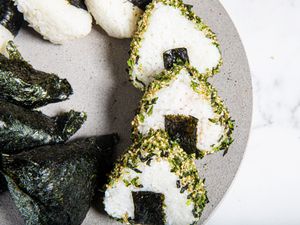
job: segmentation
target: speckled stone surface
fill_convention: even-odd
[[[99,27],[95,27],[90,35],[82,39],[67,43],[62,46],[56,46],[42,40],[39,35],[35,33],[29,28],[23,28],[16,40],[23,55],[27,59],[37,68],[50,72],[54,72],[68,79],[74,89],[74,94],[68,101],[43,107],[42,111],[50,115],[64,110],[73,109],[86,111],[88,115],[88,120],[82,129],[77,133],[77,137],[117,132],[121,135],[122,141],[118,148],[117,157],[130,143],[130,124],[142,93],[131,85],[128,80],[128,76],[125,70],[130,40],[119,40],[108,37]],[[201,220],[199,224],[203,224],[222,198],[229,187],[237,171],[243,156],[247,142],[251,122],[252,108],[252,91],[250,74],[246,56],[238,34],[228,15],[217,0],[190,0],[185,2],[194,5],[194,10],[212,29],[217,34],[221,47],[224,60],[224,64],[221,69],[221,73],[210,79],[214,86],[219,90],[219,94],[224,100],[236,122],[236,128],[234,134],[235,141],[226,157],[221,153],[208,156],[197,162],[201,177],[205,177],[210,202],[205,209]],[[23,223],[7,193],[0,195],[0,225],[22,225]],[[101,202],[96,200],[86,218],[83,225],[120,224],[107,217],[102,209]]]

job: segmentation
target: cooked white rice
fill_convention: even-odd
[[[32,27],[44,37],[44,39],[48,40],[56,44],[62,44],[67,41],[83,37],[89,34],[91,30],[92,24],[92,18],[90,14],[85,10],[76,7],[72,5],[66,0],[15,0],[18,9],[24,16],[24,18],[29,24]]]
[[[98,24],[106,31],[108,35],[117,38],[128,38],[132,37],[136,29],[138,17],[142,14],[142,10],[135,6],[128,0],[84,0],[87,6],[89,11],[93,16]]]
[[[105,210],[109,215],[126,223],[130,220],[134,220],[135,213],[132,192],[145,191],[163,194],[165,199],[164,202],[165,207],[164,210],[167,225],[188,225],[198,221],[206,201],[206,194],[203,182],[200,178],[193,159],[188,156],[177,144],[170,144],[166,133],[158,131],[150,134],[134,145],[129,150],[116,165],[110,177],[110,181],[107,187],[104,200]],[[163,157],[161,153],[165,153]]]
[[[139,115],[135,118],[134,126],[137,126],[137,131],[143,135],[146,135],[150,129],[158,130],[160,129],[165,130],[165,115],[179,115],[192,116],[198,119],[197,130],[197,148],[201,150],[210,151],[212,150],[212,146],[219,144],[221,136],[224,134],[225,129],[224,125],[213,123],[209,120],[220,116],[214,112],[214,109],[211,103],[210,95],[206,93],[200,94],[191,87],[192,82],[197,82],[189,73],[186,69],[181,69],[178,75],[173,77],[171,81],[167,86],[162,88],[155,92],[151,89],[149,92],[151,95],[150,99],[154,99],[157,98],[156,102],[153,106],[152,113],[142,112],[138,112],[138,114],[142,114],[144,119],[142,121],[138,119]],[[146,91],[144,99],[148,99],[148,95]]]
[[[190,64],[193,66],[201,73],[205,73],[213,70],[219,65],[221,58],[220,52],[214,40],[207,37],[207,28],[200,32],[199,27],[204,26],[203,24],[198,24],[194,21],[190,20],[183,15],[180,8],[168,5],[166,5],[158,0],[155,0],[152,4],[153,10],[148,9],[143,16],[143,23],[138,28],[138,36],[136,36],[142,40],[138,44],[136,40],[133,41],[132,48],[137,48],[132,51],[132,58],[138,58],[137,62],[131,62],[135,65],[131,69],[131,75],[134,82],[138,80],[142,82],[147,86],[153,79],[153,75],[161,72],[164,68],[163,53],[168,50],[176,48],[187,48]]]
[[[6,48],[7,42],[14,39],[14,37],[10,31],[6,28],[4,26],[0,25],[0,53],[5,54],[6,54],[5,51],[6,53]]]

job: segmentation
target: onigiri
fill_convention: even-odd
[[[89,11],[93,16],[96,21],[106,32],[110,36],[117,38],[131,38],[136,30],[138,18],[142,15],[145,6],[151,1],[147,0],[142,1],[136,0],[85,0],[85,2]]]
[[[216,36],[207,25],[205,25],[201,19],[191,11],[191,7],[187,6],[180,0],[155,0],[148,5],[138,24],[137,30],[131,43],[130,59],[128,61],[130,79],[137,88],[144,90],[154,78],[153,76],[165,69],[164,58],[164,54],[175,49],[182,48],[186,49],[188,58],[191,65],[195,67],[200,73],[209,76],[217,73],[222,62],[219,46]]]
[[[69,1],[65,0],[15,0],[18,10],[23,14],[24,18],[29,24],[32,28],[42,35],[44,39],[48,40],[55,44],[62,44],[66,41],[84,37],[90,33],[92,26],[92,17],[86,10],[81,8],[80,4],[72,5]]]
[[[171,70],[165,70],[152,82],[142,98],[137,114],[132,123],[133,127],[133,139],[138,140],[152,130],[166,130],[172,139],[178,141],[182,148],[189,154],[195,154],[197,158],[202,157],[207,154],[222,150],[226,151],[233,141],[232,137],[234,126],[234,122],[231,118],[228,110],[212,85],[208,83],[206,79],[199,74],[196,69],[190,66],[176,66]]]
[[[176,142],[170,141],[167,134],[162,131],[153,131],[132,146],[116,164],[109,178],[109,182],[106,188],[104,200],[105,210],[110,216],[124,223],[129,224],[184,225],[195,224],[199,219],[207,201],[206,193],[203,180],[199,177],[193,158],[188,156],[180,147]]]

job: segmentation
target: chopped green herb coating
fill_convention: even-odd
[[[128,150],[115,164],[115,166],[110,175],[106,188],[111,188],[118,182],[123,180],[123,173],[129,168],[136,168],[138,164],[148,162],[155,159],[166,160],[170,163],[171,172],[175,174],[179,177],[179,185],[177,188],[185,187],[185,191],[187,191],[189,201],[194,203],[194,213],[195,221],[199,219],[204,208],[207,200],[206,192],[203,180],[199,178],[198,172],[194,162],[194,158],[190,156],[181,148],[177,142],[171,141],[167,133],[160,130],[155,131],[151,130],[148,134],[132,145]],[[124,223],[131,224],[132,219],[125,215],[120,221]],[[132,185],[136,187],[136,183],[128,182],[128,186]]]
[[[192,10],[192,8],[190,5],[184,4],[182,0],[154,0],[149,4],[148,4],[145,12],[139,21],[137,30],[132,40],[130,47],[130,56],[127,63],[128,64],[129,78],[135,87],[144,91],[147,88],[144,83],[139,80],[133,73],[134,68],[138,61],[140,57],[139,49],[140,49],[142,41],[144,40],[144,33],[146,32],[149,25],[153,10],[158,3],[162,3],[165,5],[174,7],[179,9],[182,15],[188,19],[195,23],[196,28],[204,33],[206,37],[212,40],[214,45],[219,49],[221,53],[220,46],[215,33],[203,22],[201,18],[196,15]],[[209,70],[199,76],[211,77],[216,74],[220,71],[220,67],[223,65],[223,61],[221,57],[217,66],[210,70]]]
[[[201,158],[208,154],[223,150],[226,153],[229,147],[233,142],[233,133],[235,120],[234,122],[231,117],[229,112],[224,103],[218,94],[216,89],[207,81],[207,77],[198,73],[198,71],[193,67],[188,65],[182,66],[176,66],[171,70],[165,70],[157,76],[155,80],[151,82],[149,86],[145,92],[138,109],[137,114],[132,122],[132,134],[131,136],[134,141],[137,141],[143,137],[139,130],[139,125],[143,123],[146,117],[151,116],[152,112],[151,112],[158,99],[157,94],[162,88],[168,87],[173,80],[179,75],[182,69],[186,69],[191,77],[193,78],[190,85],[193,90],[200,95],[202,95],[209,100],[215,114],[215,117],[208,120],[212,123],[219,124],[224,127],[224,131],[222,136],[218,142],[209,149],[198,149],[198,153],[196,155],[197,158]]]

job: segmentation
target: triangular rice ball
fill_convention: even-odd
[[[221,99],[218,95],[216,90],[204,79],[198,79],[194,77],[202,77],[193,67],[187,67],[177,66],[172,70],[162,72],[156,80],[152,82],[142,98],[138,112],[133,122],[133,137],[138,140],[141,136],[145,135],[151,130],[166,130],[173,140],[177,140],[187,153],[192,154],[196,154],[197,157],[201,157],[207,154],[221,150],[227,150],[232,141],[232,134],[234,126],[228,111]]]
[[[218,43],[215,34],[211,31],[209,27],[204,24],[201,19],[192,12],[189,7],[184,4],[181,0],[155,0],[148,5],[146,10],[138,24],[137,31],[131,43],[131,54],[128,62],[130,77],[133,83],[137,88],[144,89],[153,79],[154,74],[160,73],[164,68],[164,63],[163,54],[169,50],[179,48],[186,48],[188,55],[190,64],[196,68],[201,74],[210,75],[215,74],[218,70],[222,61]]]
[[[26,225],[80,225],[83,221],[89,208],[96,189],[97,183],[104,185],[103,179],[112,166],[112,149],[118,140],[116,135],[109,135],[96,138],[90,138],[76,141],[63,145],[46,146],[34,149],[30,151],[11,156],[3,155],[3,172],[6,178],[11,195],[24,220]]]
[[[152,224],[159,225],[168,224],[177,225],[196,224],[200,217],[203,209],[207,202],[206,193],[203,180],[199,178],[194,159],[186,154],[177,143],[170,141],[167,134],[161,131],[151,132],[133,145],[129,149],[116,164],[114,169],[109,178],[109,182],[106,189],[104,201],[106,211],[110,216],[127,224]]]

